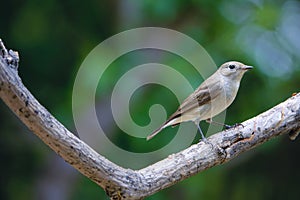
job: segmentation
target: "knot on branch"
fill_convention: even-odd
[[[0,38],[0,59],[4,62],[9,66],[17,71],[19,62],[19,55],[17,51],[14,51],[10,49],[9,52],[4,45],[4,44]]]

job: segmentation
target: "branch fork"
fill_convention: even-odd
[[[231,160],[243,152],[247,151],[271,139],[284,134],[289,134],[291,139],[296,139],[300,131],[300,94],[296,94],[291,97],[282,103],[259,115],[243,122],[243,126],[237,126],[231,129],[223,131],[213,135],[208,138],[210,144],[199,142],[180,152],[170,155],[166,158],[158,162],[139,170],[125,169],[119,166],[100,155],[85,143],[79,139],[68,130],[47,111],[34,97],[23,84],[18,74],[18,69],[19,57],[17,52],[10,50],[8,52],[0,38],[0,97],[5,103],[31,131],[35,134],[47,145],[77,170],[103,188],[111,199],[142,199],[165,188],[207,169]]]

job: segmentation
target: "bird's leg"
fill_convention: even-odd
[[[203,139],[204,142],[207,142],[207,140],[203,133],[199,124],[199,122],[195,122],[196,126],[197,126],[202,139]]]
[[[204,135],[202,131],[200,126],[200,122],[199,121],[195,121],[195,123],[198,128],[199,132],[201,136],[202,137],[202,141],[207,144],[210,144],[212,149],[214,148],[214,145],[209,141],[207,139]],[[201,139],[199,140],[200,142],[201,140]]]
[[[229,125],[222,123],[214,121],[210,118],[205,121],[210,124],[214,124],[222,126],[226,127],[225,128],[225,129],[236,128],[234,127],[240,126],[245,127],[240,123],[238,123],[233,125]]]
[[[220,126],[224,126],[226,130],[227,128],[228,130],[231,126],[226,124],[214,121],[210,118],[206,120],[207,123],[212,124],[219,125]]]
[[[209,141],[206,138],[203,133],[199,124],[201,122],[195,122],[196,126],[197,126],[202,138],[203,142],[204,142],[211,145],[212,149],[214,149],[214,145]],[[216,145],[216,150],[217,150],[219,155],[223,156],[225,159],[226,155],[226,151],[218,145]],[[216,122],[216,124],[220,125],[224,125],[224,124]],[[214,122],[212,121],[210,120],[210,122]]]

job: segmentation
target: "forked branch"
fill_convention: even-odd
[[[284,102],[257,116],[243,122],[241,126],[215,134],[207,139],[214,145],[201,142],[190,147],[180,152],[173,154],[158,162],[145,168],[138,170],[125,169],[113,163],[97,153],[90,147],[75,136],[50,114],[34,97],[23,84],[19,76],[17,71],[19,59],[17,52],[11,50],[7,51],[0,39],[0,97],[5,103],[31,131],[35,134],[46,144],[65,160],[80,172],[103,188],[111,199],[142,199],[150,195],[174,184],[204,170],[223,163],[229,161],[243,152],[248,150],[277,136],[285,134],[290,134],[291,139],[295,139],[300,131],[300,94],[296,94]]]

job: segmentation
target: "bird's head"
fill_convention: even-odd
[[[222,65],[221,66],[219,69],[220,74],[233,80],[235,80],[239,81],[247,70],[254,68],[251,66],[249,66],[239,62],[235,61],[229,61],[231,62],[227,62]]]

